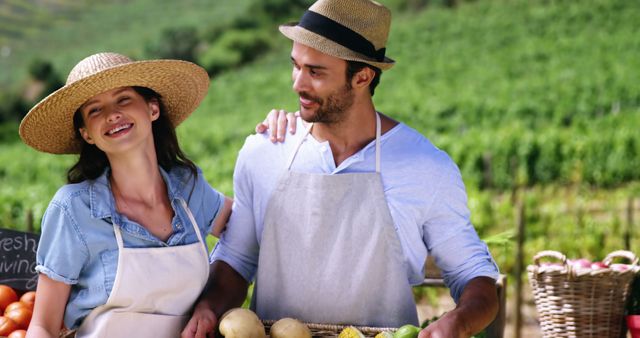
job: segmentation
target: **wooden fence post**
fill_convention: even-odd
[[[514,335],[515,338],[521,338],[522,315],[521,311],[522,305],[522,275],[524,268],[524,251],[523,247],[525,239],[525,196],[524,191],[521,191],[517,200],[516,211],[517,239],[515,270],[515,312]]]
[[[624,249],[627,250],[631,250],[631,232],[633,228],[633,214],[635,210],[634,209],[635,206],[633,202],[633,197],[629,197],[627,201],[627,225],[625,229],[624,230]]]
[[[492,188],[494,185],[493,179],[492,160],[492,154],[487,152],[486,152],[482,154],[483,175],[483,179],[482,184],[481,184],[483,188]]]
[[[30,208],[28,208],[25,213],[25,221],[26,231],[31,233],[34,231],[34,227],[33,210]]]

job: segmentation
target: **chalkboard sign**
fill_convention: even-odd
[[[35,290],[37,282],[37,274],[35,270],[36,262],[36,253],[39,240],[39,235],[30,233],[6,229],[0,229],[0,284],[4,284],[19,290]]]

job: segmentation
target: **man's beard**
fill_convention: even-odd
[[[308,122],[318,122],[328,124],[332,124],[337,123],[345,119],[345,112],[353,105],[354,99],[354,94],[351,86],[348,82],[345,86],[335,91],[323,99],[318,97],[314,97],[304,92],[300,92],[299,95],[303,98],[318,103],[318,107],[314,114],[310,116],[306,116],[302,115],[303,119]]]

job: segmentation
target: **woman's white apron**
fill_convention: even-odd
[[[168,247],[138,248],[124,248],[120,227],[114,223],[113,227],[119,250],[117,271],[113,287],[107,302],[91,311],[77,331],[77,337],[130,337],[145,338],[178,337],[188,319],[188,314],[206,284],[209,272],[208,252],[197,224],[184,200],[180,200],[183,207],[198,238],[197,242],[188,245]]]

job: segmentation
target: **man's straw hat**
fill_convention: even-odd
[[[280,32],[290,39],[294,41],[318,50],[326,54],[346,60],[362,62],[384,70],[391,68],[395,61],[385,56],[385,49],[391,22],[391,13],[386,7],[374,1],[368,0],[318,0],[304,14],[299,22],[282,25],[279,28]]]
[[[177,60],[165,60],[133,61],[126,56],[114,53],[100,53],[88,57],[78,63],[71,71],[67,79],[65,86],[54,92],[35,105],[24,118],[20,124],[19,133],[24,143],[40,151],[57,154],[65,154],[80,153],[81,141],[77,138],[73,123],[73,115],[86,101],[96,95],[118,87],[137,86],[150,88],[160,94],[167,109],[168,118],[175,127],[187,118],[198,106],[207,93],[210,81],[207,72],[199,66],[189,62]]]

